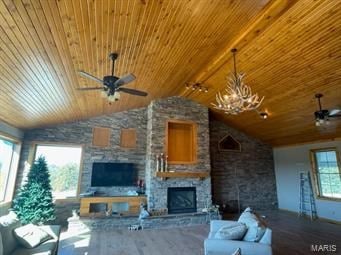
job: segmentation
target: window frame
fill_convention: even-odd
[[[19,165],[21,153],[22,143],[19,139],[2,132],[0,132],[0,139],[9,141],[9,142],[13,143],[13,149],[11,159],[8,176],[7,176],[5,185],[4,194],[4,199],[0,201],[0,206],[11,203],[13,199],[15,191],[16,184]],[[17,154],[17,155],[15,159],[15,154]]]
[[[310,152],[311,168],[313,185],[313,189],[317,199],[322,200],[337,201],[341,201],[341,198],[330,197],[324,196],[322,195],[321,188],[319,182],[318,172],[317,167],[317,163],[316,152],[325,152],[334,151],[336,155],[337,164],[339,171],[340,175],[341,173],[341,169],[340,152],[339,152],[337,147],[329,147],[325,148],[311,149]]]
[[[59,142],[48,142],[42,141],[44,142],[37,141],[33,141],[31,147],[32,147],[28,162],[30,162],[31,166],[35,160],[36,156],[37,148],[39,146],[45,146],[66,147],[80,147],[81,149],[80,163],[78,179],[76,194],[76,196],[67,198],[53,198],[54,202],[63,204],[65,202],[79,202],[80,200],[80,191],[82,179],[83,165],[84,148],[84,144],[69,143]]]

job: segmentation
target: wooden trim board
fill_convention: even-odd
[[[206,178],[210,176],[210,172],[204,171],[206,172],[202,171],[204,172],[156,172],[156,177],[167,178]]]

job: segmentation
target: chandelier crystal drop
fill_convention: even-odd
[[[261,104],[264,98],[264,97],[260,98],[257,93],[252,95],[252,89],[243,82],[244,74],[238,74],[236,68],[236,61],[235,56],[237,49],[232,49],[231,51],[233,55],[234,65],[234,72],[231,76],[227,78],[227,83],[224,95],[219,92],[216,95],[216,103],[212,103],[215,109],[222,110],[227,114],[231,114],[236,115],[242,112],[247,111],[254,110],[258,108]]]

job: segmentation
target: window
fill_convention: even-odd
[[[4,201],[7,184],[10,171],[11,165],[14,149],[14,145],[12,142],[2,139],[0,139],[0,201]]]
[[[7,139],[0,136],[0,202],[9,201],[12,199],[13,192],[15,184],[16,171],[18,164],[20,147],[19,143]]]
[[[80,168],[82,149],[80,146],[73,146],[51,145],[37,145],[36,147],[35,160],[40,156],[44,156],[47,162],[48,168],[49,170],[53,197],[56,199],[61,199],[77,197],[78,193],[79,178],[80,172]]]
[[[318,196],[320,197],[336,199],[341,199],[341,178],[340,165],[337,150],[333,148],[328,149],[324,149],[314,150],[311,151],[313,158],[312,164],[313,166],[313,171],[316,187],[316,191],[318,192]]]

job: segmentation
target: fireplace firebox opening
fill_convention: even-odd
[[[167,201],[168,213],[172,214],[197,212],[196,197],[196,188],[194,187],[169,187],[167,191]]]

